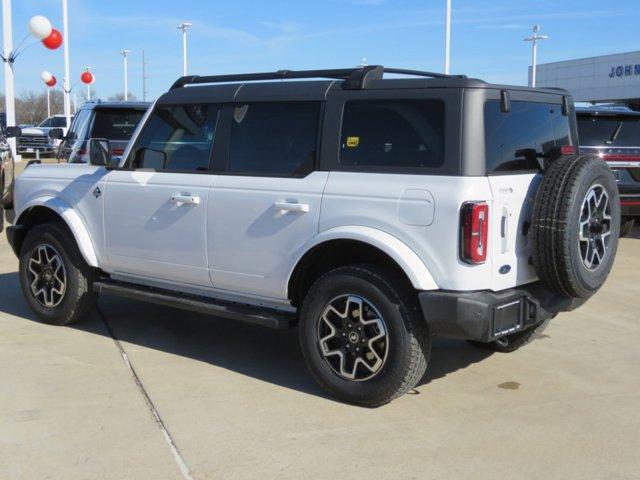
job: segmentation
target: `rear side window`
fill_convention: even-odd
[[[250,175],[295,176],[305,176],[313,170],[316,156],[320,105],[316,102],[281,102],[279,103],[258,103],[238,105],[234,110],[231,132],[230,149],[227,171],[231,173]]]
[[[135,148],[135,159],[137,168],[149,168],[159,170],[202,171],[209,171],[211,152],[220,108],[216,105],[200,104],[192,105],[157,107],[151,115],[141,132]]]
[[[113,140],[129,140],[141,119],[144,114],[143,110],[123,109],[96,109],[93,131],[92,137]]]
[[[362,167],[369,169],[436,168],[442,166],[444,159],[444,133],[445,109],[443,100],[363,100],[346,102],[344,110],[341,134],[340,163],[345,166]]]
[[[577,117],[580,143],[583,146],[636,147],[640,147],[640,116],[594,116],[590,115],[586,116],[581,115]]]
[[[553,151],[554,147],[570,144],[570,129],[568,117],[561,114],[561,105],[544,103],[517,101],[510,102],[511,107],[509,112],[502,112],[498,99],[485,102],[484,113],[486,169],[488,173],[537,170],[539,166],[538,159],[544,159]]]

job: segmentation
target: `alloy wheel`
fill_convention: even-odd
[[[582,260],[586,268],[593,271],[597,269],[603,262],[606,256],[609,246],[612,226],[611,207],[608,194],[602,185],[596,184],[590,188],[585,197],[582,204],[579,228],[579,244]]]
[[[344,379],[354,381],[362,381],[370,379],[380,372],[385,363],[389,349],[387,328],[382,316],[372,303],[364,298],[353,294],[345,294],[335,298],[328,303],[322,313],[318,322],[318,340],[320,351],[325,361],[336,374]]]
[[[59,305],[63,300],[66,289],[66,270],[61,256],[54,247],[46,243],[42,243],[34,248],[28,262],[28,275],[31,294],[42,306],[49,308],[53,308]]]

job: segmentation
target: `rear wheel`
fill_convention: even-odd
[[[300,321],[300,340],[303,354],[308,367],[319,385],[333,396],[347,402],[369,407],[377,407],[390,401],[414,387],[424,374],[429,358],[431,343],[426,322],[421,317],[419,308],[402,281],[394,281],[392,274],[367,265],[340,267],[323,275],[312,285],[303,302]]]
[[[96,296],[92,291],[93,273],[82,257],[72,236],[64,227],[54,223],[48,223],[33,227],[27,234],[20,252],[19,276],[23,294],[30,307],[43,322],[58,325],[66,325],[82,320],[93,308]]]

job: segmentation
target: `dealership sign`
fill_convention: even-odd
[[[623,65],[613,66],[609,75],[610,78],[628,76],[636,75],[640,75],[640,64],[636,64],[634,65]]]

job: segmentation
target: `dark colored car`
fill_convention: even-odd
[[[607,162],[612,169],[618,183],[621,206],[621,236],[627,235],[633,227],[635,221],[640,221],[640,112],[634,111],[625,107],[611,106],[595,106],[591,107],[576,108],[580,150],[585,153],[591,153],[597,155]]]
[[[57,158],[62,161],[66,161],[70,163],[87,163],[87,143],[90,138],[99,138],[109,140],[114,158],[118,158],[124,151],[128,142],[141,119],[150,105],[148,102],[98,102],[87,102],[82,108],[78,110],[67,134],[64,138],[58,150]]]

